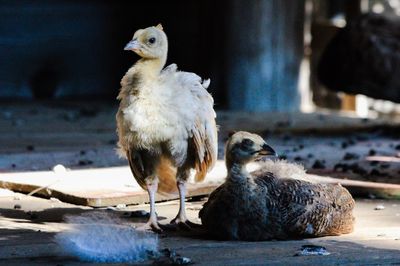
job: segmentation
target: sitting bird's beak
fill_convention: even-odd
[[[268,145],[269,144],[264,143],[262,146],[262,148],[259,152],[258,154],[260,155],[269,156],[273,156],[278,157],[278,155],[273,148]]]
[[[133,51],[141,49],[140,48],[140,43],[135,39],[131,40],[124,48],[124,50],[133,50]]]

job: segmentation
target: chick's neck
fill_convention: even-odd
[[[160,73],[164,66],[166,62],[167,57],[165,56],[164,56],[160,58],[143,58],[138,61],[137,66],[143,74],[147,77],[157,77]]]

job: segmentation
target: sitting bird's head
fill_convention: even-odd
[[[234,164],[244,165],[258,158],[265,156],[277,156],[277,153],[265,142],[263,138],[258,135],[243,131],[239,131],[231,135],[226,144],[225,151],[225,158],[228,169]]]
[[[140,29],[135,32],[133,37],[131,41],[125,46],[124,50],[129,50],[133,51],[141,57],[147,59],[162,59],[166,58],[168,49],[168,44],[167,37],[162,28],[161,24],[156,25],[158,26],[154,26],[143,29]]]

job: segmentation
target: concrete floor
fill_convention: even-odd
[[[254,242],[235,242],[210,240],[199,231],[194,233],[178,232],[164,234],[159,236],[160,248],[171,248],[181,255],[190,258],[197,265],[400,265],[400,201],[359,199],[355,208],[356,224],[354,233],[337,237],[329,237],[301,240]],[[90,265],[94,263],[82,262],[70,255],[58,245],[53,237],[58,233],[71,227],[63,221],[63,216],[67,214],[77,215],[94,210],[90,208],[63,203],[55,199],[43,199],[24,195],[5,190],[0,190],[0,265]],[[168,223],[178,211],[178,201],[171,201],[157,204],[157,211],[161,219],[160,223]],[[331,254],[327,256],[294,256],[301,247],[306,244],[323,245]],[[192,221],[199,223],[197,216],[199,210],[204,200],[187,202],[187,211]],[[108,211],[124,217],[124,213],[135,210],[148,210],[148,205],[136,205]],[[141,220],[137,218],[122,218],[127,222],[139,224]],[[139,265],[149,265],[154,261],[145,261]],[[385,206],[383,210],[374,210],[379,205]]]

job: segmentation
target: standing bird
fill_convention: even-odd
[[[148,191],[150,202],[150,217],[148,222],[143,228],[161,232],[155,212],[155,193],[174,193],[179,192],[180,204],[178,215],[170,223],[177,225],[194,226],[186,217],[185,208],[186,181],[189,177],[191,168],[196,170],[195,178],[196,182],[202,181],[207,173],[214,165],[217,159],[217,129],[215,119],[216,115],[213,109],[213,99],[207,91],[210,81],[203,81],[200,77],[193,73],[177,71],[177,66],[172,64],[163,69],[167,58],[168,44],[167,37],[160,24],[156,26],[137,30],[134,35],[132,40],[126,45],[125,50],[131,50],[142,58],[129,69],[121,81],[121,89],[118,97],[120,104],[116,117],[119,140],[118,144],[120,153],[128,159],[131,170],[139,185]]]
[[[338,235],[352,232],[354,219],[352,215],[352,210],[355,203],[348,191],[340,185],[332,184],[315,184],[302,180],[292,178],[286,173],[293,172],[293,164],[280,162],[272,163],[266,163],[257,170],[250,173],[246,170],[246,164],[262,156],[275,154],[274,150],[264,142],[260,136],[246,132],[238,132],[231,136],[226,145],[226,165],[228,172],[227,180],[212,193],[199,214],[203,224],[210,234],[219,239],[242,240],[249,240],[254,241],[272,239],[282,239],[304,237],[313,237],[331,235]],[[285,165],[292,169],[285,172]],[[298,169],[305,176],[304,169]],[[277,169],[277,164],[282,169]],[[271,164],[275,164],[272,168]]]

